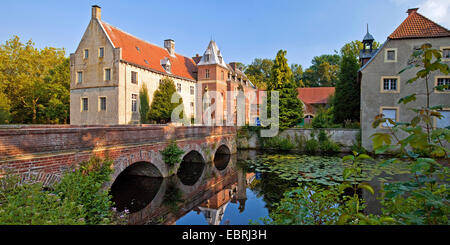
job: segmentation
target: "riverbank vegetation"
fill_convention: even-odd
[[[108,182],[112,173],[111,160],[102,160],[98,158],[93,158],[88,161],[83,163],[77,168],[67,172],[63,176],[60,181],[52,186],[44,188],[42,183],[30,181],[31,182],[20,182],[20,179],[15,174],[9,174],[1,179],[0,194],[0,225],[85,225],[108,224],[126,224],[126,217],[127,211],[119,213],[114,210],[108,190],[103,187],[104,183]]]

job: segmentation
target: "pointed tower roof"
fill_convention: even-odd
[[[367,26],[367,32],[363,40],[363,42],[366,41],[373,41],[375,40],[373,36],[369,33],[368,24]]]
[[[444,27],[441,26],[430,20],[417,12],[418,8],[408,9],[408,16],[403,22],[389,37],[391,39],[396,39],[419,38],[424,38],[445,37],[450,36],[450,31]]]
[[[217,45],[212,39],[200,60],[197,65],[199,66],[204,65],[209,65],[216,64],[224,67],[227,68],[227,66]]]

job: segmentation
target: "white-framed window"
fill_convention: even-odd
[[[105,68],[104,73],[104,80],[107,81],[111,81],[111,69],[109,68]]]
[[[136,94],[132,94],[131,103],[131,111],[133,112],[137,112],[137,99],[138,95]]]
[[[385,62],[397,62],[397,48],[389,48],[385,50]]]
[[[209,78],[210,77],[210,73],[209,69],[206,69],[205,72],[205,78]]]
[[[83,72],[82,71],[78,71],[77,74],[77,83],[82,83],[83,81]]]
[[[435,118],[436,122],[435,124],[437,128],[449,128],[450,126],[450,109],[446,110],[440,110],[439,112],[442,116],[442,118]]]
[[[99,50],[99,58],[103,58],[104,56],[104,47],[100,47]]]
[[[84,49],[84,53],[83,57],[84,59],[88,59],[89,57],[89,50],[88,49]]]
[[[194,95],[195,91],[195,90],[194,86],[190,86],[190,95]]]
[[[106,111],[106,97],[99,97],[99,111]]]
[[[131,83],[136,84],[138,83],[138,73],[134,71],[131,71]]]
[[[88,111],[89,106],[88,103],[88,98],[84,97],[82,98],[81,99],[82,104],[81,106],[81,110],[84,111]]]
[[[181,84],[179,83],[177,83],[177,92],[180,93],[181,93]]]
[[[395,122],[399,121],[398,120],[398,108],[396,107],[381,107],[380,111],[384,118],[392,119]],[[388,121],[384,123],[382,123],[381,127],[384,128],[392,127],[395,125],[393,125]]]

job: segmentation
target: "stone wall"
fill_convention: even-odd
[[[339,128],[335,129],[333,128],[331,129],[324,129],[328,136],[331,141],[338,143],[341,147],[341,152],[346,152],[351,151],[352,146],[357,143],[357,137],[360,129],[343,129]],[[281,132],[278,136],[283,138],[287,138],[294,142],[296,137],[302,136],[307,140],[311,139],[311,135],[313,132],[317,139],[320,129],[305,129],[295,128],[293,129],[288,129]],[[238,149],[261,149],[261,144],[257,133],[253,132],[247,132],[246,137],[237,137],[237,145]]]

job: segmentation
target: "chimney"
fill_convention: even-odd
[[[92,19],[96,19],[101,20],[101,7],[97,5],[93,5],[92,8]]]
[[[164,48],[166,48],[171,56],[175,56],[175,44],[174,40],[170,39],[166,39],[168,40],[164,40]]]
[[[235,72],[236,70],[236,64],[238,63],[234,62],[230,62],[229,64],[232,68]]]
[[[409,9],[407,10],[408,16],[414,13],[416,13],[419,8],[411,8],[413,9]]]

